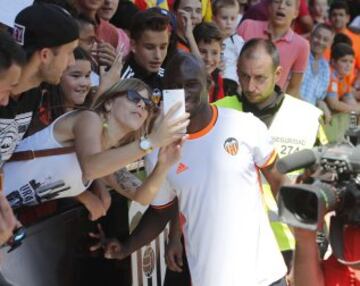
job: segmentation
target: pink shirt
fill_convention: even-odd
[[[299,73],[304,73],[308,62],[310,49],[307,41],[299,35],[293,32],[290,28],[287,33],[279,39],[274,42],[279,52],[280,58],[280,64],[282,68],[281,76],[277,83],[284,90],[286,90],[288,79],[292,72]],[[256,38],[270,39],[270,33],[268,29],[268,21],[258,21],[247,19],[238,28],[237,32],[245,41]]]
[[[122,49],[123,55],[123,57],[125,57],[129,54],[130,50],[130,40],[127,34],[121,28],[117,28],[119,40],[118,42],[117,49],[115,50],[120,51],[118,50]]]

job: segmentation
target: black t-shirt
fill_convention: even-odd
[[[150,73],[143,68],[137,64],[132,54],[131,53],[128,59],[125,63],[122,70],[121,75],[121,79],[135,78],[139,79],[143,81],[153,89],[153,96],[156,97],[161,97],[161,92],[163,88],[163,79],[165,71],[162,67],[161,67],[158,73]]]
[[[37,87],[24,93],[16,100],[10,98],[8,105],[4,107],[0,107],[0,166],[2,166],[5,161],[9,159],[14,152],[16,147],[22,139],[27,131],[30,125],[33,115],[34,110],[38,107],[41,98],[41,94]]]

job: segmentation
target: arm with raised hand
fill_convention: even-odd
[[[138,140],[123,146],[107,150],[103,150],[101,141],[103,129],[103,124],[101,118],[95,112],[87,111],[83,111],[76,120],[73,129],[75,140],[75,149],[83,174],[84,180],[92,180],[109,175],[144,156],[146,152],[140,148]],[[159,148],[168,145],[185,137],[181,130],[185,129],[189,122],[188,118],[189,114],[185,114],[176,119],[172,118],[172,114],[180,107],[180,103],[172,107],[167,114],[158,121],[148,136],[154,148]]]

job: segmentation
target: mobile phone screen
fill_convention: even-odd
[[[174,114],[174,118],[178,117],[185,113],[185,94],[184,89],[169,89],[167,90],[163,90],[163,100],[164,114],[168,114],[167,113],[172,106],[179,102],[181,103],[181,108],[178,109]]]
[[[169,89],[167,90],[163,90],[163,102],[164,114],[168,114],[167,113],[172,106],[179,102],[181,103],[181,107],[172,115],[173,118],[177,118],[182,115],[185,114],[185,94],[184,89]],[[186,133],[186,129],[185,129],[181,132]]]

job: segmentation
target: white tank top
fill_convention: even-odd
[[[4,165],[4,192],[13,209],[24,205],[35,205],[49,200],[78,195],[87,189],[91,182],[83,183],[82,172],[75,152],[61,155],[50,156],[38,158],[31,160],[9,162]],[[17,147],[15,152],[30,150],[37,150],[64,147],[55,139],[54,132],[54,127],[57,121],[75,111],[64,114],[55,120],[52,124],[38,132],[24,139]]]

